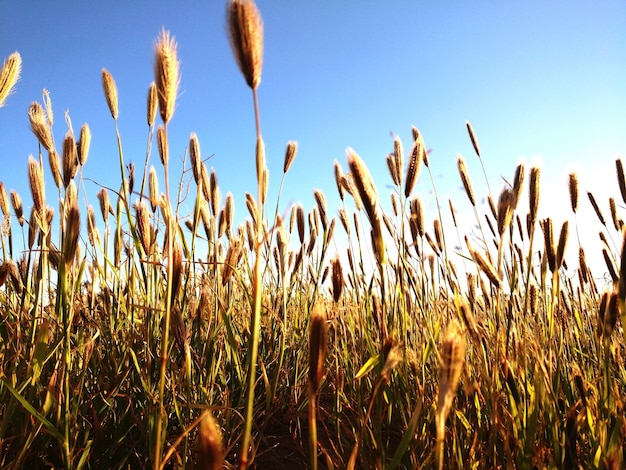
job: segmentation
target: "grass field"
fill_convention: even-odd
[[[0,284],[0,468],[407,468],[623,468],[626,464],[626,373],[623,325],[626,318],[626,259],[620,201],[626,204],[626,184],[621,159],[615,163],[621,195],[609,201],[611,220],[603,218],[604,201],[579,197],[577,175],[570,175],[568,191],[572,210],[570,220],[555,228],[551,218],[539,219],[541,169],[516,166],[512,185],[498,194],[485,194],[489,203],[486,213],[477,204],[472,181],[462,156],[455,169],[465,190],[464,200],[437,202],[439,216],[426,222],[420,196],[414,189],[417,178],[428,178],[437,197],[423,137],[415,127],[407,156],[398,137],[386,160],[393,182],[391,211],[384,214],[375,182],[357,152],[348,148],[346,165],[336,162],[334,170],[342,207],[328,208],[325,195],[317,189],[311,211],[296,203],[284,219],[279,214],[280,201],[266,201],[269,182],[256,95],[262,73],[263,37],[259,14],[251,1],[232,0],[227,25],[235,58],[254,99],[257,147],[248,164],[256,166],[258,187],[246,196],[247,218],[235,227],[233,196],[222,198],[216,175],[207,171],[196,135],[190,137],[185,166],[194,175],[191,188],[169,180],[168,124],[173,117],[180,74],[174,39],[162,31],[155,46],[155,78],[147,99],[148,137],[155,143],[165,181],[147,166],[129,174],[124,163],[123,138],[117,130],[118,99],[114,77],[103,69],[102,88],[117,132],[120,190],[83,194],[80,169],[89,163],[90,130],[85,124],[76,135],[69,129],[57,149],[48,94],[27,110],[39,154],[27,161],[32,205],[0,183],[0,209],[2,213]],[[602,253],[588,253],[570,233],[578,232],[576,213],[583,200],[595,208],[597,228],[603,241]],[[7,98],[21,71],[17,52],[5,61],[0,77],[0,107]],[[443,216],[469,204],[474,209],[476,229],[468,233],[442,223]],[[591,272],[585,259],[603,257],[612,282],[597,284],[604,272]],[[192,214],[180,214],[180,193],[188,190],[195,199]],[[297,143],[286,144],[283,179],[297,155]],[[337,231],[346,232],[346,251],[334,252]],[[44,172],[57,192],[57,200],[46,200]],[[524,185],[528,184],[528,214],[518,208]],[[466,126],[478,160],[482,155],[470,123]],[[565,259],[566,247],[578,244],[578,259]]]

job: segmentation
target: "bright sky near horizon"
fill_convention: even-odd
[[[449,196],[461,214],[471,213],[455,164],[458,152],[464,156],[479,196],[488,190],[465,128],[465,119],[471,122],[479,140],[489,181],[496,198],[505,178],[510,181],[520,157],[529,162],[541,156],[544,215],[568,217],[567,173],[576,169],[581,179],[581,206],[587,207],[580,217],[594,217],[584,196],[587,189],[596,194],[608,220],[608,194],[613,195],[623,208],[615,176],[615,157],[626,156],[626,5],[623,1],[592,2],[572,1],[539,2],[313,1],[257,0],[264,22],[264,67],[259,93],[262,126],[270,170],[270,208],[276,199],[287,141],[299,141],[299,153],[287,177],[281,198],[281,212],[292,202],[302,201],[307,210],[313,207],[313,189],[324,189],[331,212],[340,207],[333,176],[333,160],[338,159],[346,169],[345,147],[353,147],[369,166],[383,202],[388,206],[391,181],[384,158],[393,148],[392,133],[401,136],[407,155],[410,151],[411,124],[419,128],[431,152],[430,163],[446,217]],[[91,150],[83,175],[90,203],[97,207],[98,184],[118,188],[120,179],[114,126],[101,89],[101,69],[107,67],[117,82],[120,106],[119,124],[126,163],[133,162],[139,175],[144,164],[147,140],[146,93],[153,76],[153,43],[162,26],[176,37],[182,68],[180,94],[169,130],[171,158],[183,158],[191,131],[197,133],[208,168],[215,167],[223,196],[229,190],[236,198],[236,218],[245,216],[244,192],[256,193],[254,161],[254,125],[251,95],[232,57],[225,24],[225,1],[197,2],[13,2],[0,0],[0,59],[17,50],[23,59],[22,78],[0,113],[0,182],[20,192],[28,209],[31,200],[27,184],[27,156],[38,152],[37,143],[29,128],[27,110],[31,101],[40,101],[43,87],[50,91],[55,117],[54,135],[58,146],[67,130],[62,115],[68,110],[76,133],[86,121],[92,130]],[[429,179],[424,171],[417,186],[431,211],[435,208]],[[54,185],[46,164],[47,191],[54,197]],[[590,235],[596,238],[601,227],[594,218]],[[161,167],[154,147],[150,163]]]

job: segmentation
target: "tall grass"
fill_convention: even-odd
[[[402,141],[396,136],[387,161],[392,181],[392,213],[385,213],[373,177],[355,150],[347,149],[347,173],[337,161],[333,170],[342,205],[334,216],[323,192],[312,188],[316,203],[310,211],[296,203],[287,219],[267,209],[268,179],[257,94],[261,76],[262,30],[260,15],[251,0],[229,2],[228,27],[235,57],[253,97],[256,131],[257,197],[246,193],[247,218],[234,227],[234,197],[228,192],[223,203],[216,173],[208,173],[197,136],[192,132],[183,170],[193,173],[193,181],[170,182],[168,132],[179,78],[174,39],[163,30],[155,46],[155,81],[147,90],[147,144],[144,168],[136,170],[124,163],[123,140],[117,124],[119,102],[114,77],[103,69],[102,87],[114,124],[112,135],[118,146],[121,185],[89,195],[81,175],[88,170],[89,126],[82,126],[77,141],[70,120],[58,152],[53,107],[47,92],[27,109],[37,151],[27,161],[32,204],[0,182],[2,261],[0,268],[0,468],[292,468],[297,465],[328,468],[619,468],[626,466],[626,376],[623,323],[626,318],[626,250],[620,204],[610,199],[612,226],[601,213],[605,202],[587,194],[600,223],[601,253],[592,253],[578,241],[578,259],[567,259],[570,225],[579,230],[577,176],[568,179],[572,216],[559,229],[551,217],[539,220],[540,170],[530,167],[528,214],[519,209],[526,167],[517,166],[511,185],[494,196],[489,188],[487,211],[480,209],[464,157],[457,157],[457,168],[479,229],[467,234],[456,223],[455,208],[464,208],[468,201],[448,201],[455,229],[444,221],[422,134],[415,128],[406,165]],[[437,219],[426,222],[421,195],[414,192],[422,167],[428,172],[438,207]],[[10,95],[19,75],[19,55],[12,54],[0,73],[0,105]],[[154,139],[164,173],[164,194],[149,163]],[[608,283],[598,283],[603,273],[591,272],[586,258],[601,256],[611,277]],[[297,143],[287,143],[283,180],[295,160]],[[626,193],[622,161],[616,160],[616,175],[624,204]],[[182,214],[182,200],[187,192],[194,196],[192,213]],[[483,162],[476,132],[466,124],[477,157]],[[59,196],[52,204],[46,197],[46,178]],[[347,242],[334,243],[337,217]],[[97,196],[100,217],[88,201]]]

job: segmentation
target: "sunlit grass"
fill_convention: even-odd
[[[622,468],[626,463],[626,420],[623,407],[626,390],[623,323],[626,312],[626,254],[607,241],[624,239],[618,197],[609,202],[612,224],[607,223],[592,193],[587,194],[598,218],[603,252],[590,254],[571,233],[578,232],[578,179],[570,175],[571,218],[558,228],[551,218],[538,219],[540,170],[519,165],[512,173],[512,185],[498,194],[486,194],[489,209],[481,212],[463,156],[456,164],[467,198],[441,205],[431,173],[424,138],[414,127],[410,153],[405,157],[402,141],[396,137],[387,160],[392,182],[392,211],[384,213],[376,183],[355,150],[347,149],[346,172],[338,161],[333,171],[342,203],[334,216],[323,192],[311,187],[316,203],[309,211],[297,203],[286,218],[279,215],[280,200],[266,202],[268,180],[256,93],[260,80],[258,50],[248,57],[236,39],[246,27],[230,25],[231,40],[242,73],[253,93],[258,148],[247,164],[257,169],[257,196],[246,194],[247,217],[235,226],[233,195],[222,196],[216,173],[208,173],[196,134],[191,135],[184,168],[194,179],[169,182],[168,121],[175,118],[165,70],[158,67],[148,94],[146,167],[135,170],[124,165],[123,138],[117,126],[117,90],[113,76],[103,69],[103,90],[113,120],[112,135],[119,149],[120,187],[89,195],[81,177],[88,165],[90,127],[82,127],[78,139],[67,129],[58,153],[54,137],[57,131],[48,92],[27,111],[39,153],[27,161],[32,204],[27,215],[20,196],[0,183],[0,209],[2,213],[0,284],[0,468],[196,468],[247,467],[276,468]],[[415,182],[428,176],[437,202],[437,219],[427,222]],[[586,258],[603,256],[612,281],[606,286],[595,284],[600,274],[589,271]],[[468,234],[456,225],[455,208],[472,206],[477,228]],[[156,172],[149,168],[153,139],[163,168],[165,193],[159,193]],[[282,180],[297,157],[297,143],[286,143]],[[161,45],[175,55],[176,44],[164,31],[157,46],[157,64]],[[622,199],[626,205],[626,184],[620,159],[615,169]],[[529,169],[529,212],[518,208]],[[0,81],[0,97],[7,98],[17,77]],[[483,165],[476,133],[466,124],[476,156]],[[182,214],[182,194],[191,194],[193,211]],[[578,259],[565,259],[567,244],[578,243]],[[455,225],[443,224],[443,212],[449,208]],[[45,199],[53,186],[58,199]],[[15,71],[16,57],[4,64]],[[163,124],[155,124],[158,109]]]

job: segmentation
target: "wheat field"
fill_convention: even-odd
[[[457,174],[465,193],[456,201],[439,201],[423,134],[414,126],[408,154],[397,136],[386,161],[392,181],[391,211],[385,212],[375,180],[356,150],[347,148],[345,164],[335,160],[334,174],[341,207],[328,208],[324,192],[312,188],[316,204],[307,210],[298,202],[281,215],[280,190],[276,201],[267,200],[269,181],[258,98],[263,62],[263,24],[253,0],[231,0],[228,8],[227,29],[235,60],[254,103],[256,150],[247,164],[256,168],[257,188],[246,194],[246,216],[236,223],[233,196],[219,187],[217,174],[207,170],[196,134],[191,134],[187,149],[169,149],[168,123],[174,119],[180,76],[176,39],[163,29],[158,35],[154,51],[154,81],[148,88],[146,106],[147,132],[165,176],[160,182],[147,150],[145,167],[129,172],[124,159],[124,138],[117,126],[119,107],[115,77],[103,68],[102,89],[115,129],[119,161],[119,188],[87,193],[81,171],[87,165],[92,134],[87,123],[76,133],[53,122],[53,107],[47,91],[27,109],[36,154],[26,160],[30,196],[7,190],[10,181],[0,182],[1,238],[0,291],[0,468],[262,468],[508,468],[623,468],[626,464],[626,356],[623,326],[626,319],[626,252],[621,203],[626,204],[626,179],[620,158],[614,167],[621,194],[606,201],[579,194],[578,175],[571,173],[567,189],[572,213],[560,227],[549,217],[539,219],[541,169],[520,164],[512,170],[512,183],[499,194],[476,195],[464,156],[449,171]],[[601,253],[588,253],[577,237],[579,204],[591,204],[602,243]],[[0,76],[0,108],[10,96],[22,70],[18,51],[5,59]],[[439,217],[425,221],[422,197],[415,189],[418,178],[431,183]],[[170,152],[183,153],[190,182],[170,180]],[[456,207],[472,208],[476,229],[465,234],[455,221]],[[280,189],[298,152],[297,141],[286,142]],[[591,272],[587,259],[603,259],[610,282],[598,282],[606,272]],[[482,166],[479,138],[467,122],[468,138]],[[182,192],[193,195],[193,211],[183,214],[179,198]],[[519,205],[524,188],[528,188],[528,212]],[[477,196],[488,198],[487,210],[477,203]],[[443,224],[443,213],[450,214],[455,224]],[[333,242],[341,230],[347,244]],[[46,186],[59,196],[47,200]],[[567,258],[568,248],[579,256]]]

